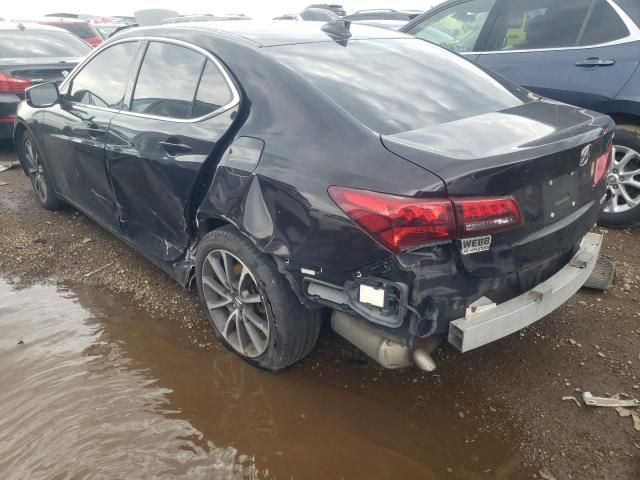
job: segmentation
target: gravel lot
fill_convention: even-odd
[[[615,262],[617,270],[614,287],[608,292],[582,291],[568,304],[532,328],[464,356],[445,346],[434,356],[440,368],[433,376],[409,369],[401,372],[383,371],[329,331],[324,334],[316,351],[297,368],[330,382],[378,382],[391,388],[409,408],[405,413],[409,416],[422,409],[433,409],[445,395],[456,399],[451,421],[463,427],[488,429],[496,436],[507,437],[507,432],[519,431],[518,438],[509,438],[521,452],[524,463],[509,474],[492,478],[522,478],[517,472],[536,478],[640,479],[640,432],[635,431],[630,418],[620,418],[614,410],[586,408],[560,398],[589,390],[595,395],[626,393],[640,399],[640,229],[608,230],[597,228],[606,235],[604,255]],[[31,192],[30,184],[19,168],[0,173],[0,275],[18,286],[44,280],[74,282],[93,286],[121,296],[123,304],[131,308],[142,308],[157,318],[180,322],[197,349],[220,349],[206,324],[195,295],[184,291],[172,280],[138,254],[81,214],[70,209],[53,213],[42,209]],[[14,153],[5,145],[0,156],[0,162],[13,161]],[[480,478],[456,475],[452,467],[450,478]]]

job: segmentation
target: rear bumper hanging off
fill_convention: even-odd
[[[502,304],[494,305],[487,298],[477,302],[479,308],[468,308],[465,317],[450,322],[448,341],[463,353],[492,342],[522,329],[541,319],[569,300],[584,284],[591,274],[597,262],[603,238],[601,234],[589,233],[583,238],[578,251],[568,264],[554,275],[531,290]]]

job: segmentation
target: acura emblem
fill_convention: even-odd
[[[579,164],[580,167],[584,166],[589,160],[591,156],[592,147],[591,143],[585,147],[583,149],[581,152]]]

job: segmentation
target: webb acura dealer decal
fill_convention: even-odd
[[[478,237],[466,239],[461,240],[461,254],[466,255],[486,251],[488,251],[490,248],[492,238],[490,234],[486,236]]]

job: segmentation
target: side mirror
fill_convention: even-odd
[[[28,88],[25,92],[26,101],[29,106],[36,108],[43,108],[50,107],[58,103],[60,99],[60,94],[58,89],[58,85],[54,82],[47,82],[49,83],[44,83]]]

